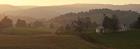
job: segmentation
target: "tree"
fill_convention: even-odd
[[[27,27],[27,24],[25,20],[18,19],[16,23],[16,27]]]
[[[14,26],[13,25],[13,21],[6,16],[0,21],[0,28],[6,28]]]
[[[105,14],[104,15],[104,19],[102,24],[105,30],[106,29],[111,29],[111,18],[109,17]]]
[[[105,16],[103,21],[103,26],[106,32],[107,31],[118,31],[120,27],[119,24],[119,20],[116,15],[112,15],[112,17],[110,17],[106,16],[106,14],[103,15]]]
[[[74,27],[71,27],[75,30],[74,31],[76,34],[77,35],[81,38],[87,41],[92,42],[98,42],[94,39],[97,37],[93,38],[94,37],[90,35],[93,33],[93,31],[92,33],[88,30],[92,28],[92,32],[93,30],[95,29],[93,29],[95,25],[96,27],[96,25],[95,21],[93,24],[91,21],[90,17],[86,17],[82,18],[78,17],[77,20],[73,21],[72,26]],[[67,28],[69,28],[68,26]]]
[[[36,21],[32,23],[32,27],[38,27],[36,28],[44,27],[44,25],[43,21]]]
[[[113,30],[116,31],[118,31],[120,28],[119,24],[119,20],[117,16],[116,15],[112,15],[112,25],[111,25]]]
[[[67,24],[68,25],[62,26],[58,28],[56,33],[59,34],[73,34],[73,31],[71,25]]]
[[[88,17],[82,18],[78,17],[77,20],[73,21],[72,24],[73,27],[75,31],[80,33],[84,31],[90,27],[91,27],[91,19]]]
[[[87,32],[88,31],[89,32],[94,30],[97,25],[97,23],[96,22],[92,22],[90,18],[91,17],[79,17],[81,16],[77,17],[77,19],[72,21],[73,22],[69,22],[68,24],[63,25],[63,28],[62,26],[58,28],[58,30],[57,31],[62,33],[71,34],[79,34],[79,35]]]
[[[140,29],[140,14],[136,22],[135,21],[131,27],[136,29]]]

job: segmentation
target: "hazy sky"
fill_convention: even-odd
[[[46,6],[54,5],[58,5],[71,4],[83,3],[94,4],[113,4],[117,5],[130,4],[140,4],[140,0],[0,0],[0,4],[6,4],[19,5],[48,5]]]

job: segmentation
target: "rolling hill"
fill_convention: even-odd
[[[71,23],[72,22],[78,18],[78,17],[82,17],[82,18],[86,17],[90,17],[93,22],[98,22],[96,23],[101,24],[103,20],[104,16],[102,15],[106,14],[108,16],[116,15],[118,17],[121,24],[127,24],[128,25],[132,23],[137,20],[137,16],[138,18],[140,14],[136,12],[132,11],[123,11],[117,10],[103,9],[95,9],[91,10],[85,12],[73,13],[68,13],[57,17],[50,20],[49,22],[52,24],[56,24],[56,27],[58,25],[62,26],[60,25],[65,26],[67,24]]]
[[[91,9],[99,9],[106,8],[114,10],[130,10],[140,12],[140,5],[139,4],[135,4],[123,5],[118,5],[104,4],[71,4],[73,5],[68,5],[54,6],[35,6],[34,8],[30,8],[26,9],[13,11],[8,12],[4,12],[10,14],[10,15],[23,16],[29,17],[38,18],[50,19],[60,15],[63,14],[71,12],[76,12],[87,11]]]
[[[140,12],[140,4],[136,4],[122,5],[118,5],[104,4],[70,4],[72,5],[67,5],[53,6],[20,6],[6,5],[0,5],[0,11],[1,15],[0,15],[1,17],[0,18],[1,18],[6,15],[7,15],[11,18],[15,20],[19,18],[24,19],[30,22],[30,21],[39,20],[43,20],[41,19],[46,20],[51,20],[51,19],[67,13],[72,13],[70,12],[77,13],[83,11],[83,12],[88,11],[92,9],[101,9],[105,8],[115,10],[121,10],[126,11],[130,10],[128,11],[133,11]],[[127,17],[122,16],[123,18],[130,19],[129,17],[125,18]],[[125,23],[128,23],[130,20],[127,22],[125,20]],[[134,15],[134,19],[136,18]],[[97,18],[98,20],[98,17]]]
[[[0,13],[4,14],[2,13],[7,14],[5,13],[15,11],[27,9],[35,7],[36,6],[17,6],[4,4],[0,4]]]

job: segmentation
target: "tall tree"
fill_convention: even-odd
[[[104,19],[102,24],[105,30],[106,29],[111,29],[111,18],[105,14],[103,15],[104,17]]]
[[[133,23],[132,28],[139,29],[140,29],[140,14],[136,22],[134,22],[134,25]]]
[[[103,15],[105,16],[103,22],[103,26],[105,30],[115,31],[119,31],[118,30],[120,26],[119,25],[119,20],[117,16],[116,15],[112,15],[112,17],[106,16],[106,14]]]
[[[112,15],[112,25],[111,25],[113,30],[116,31],[118,31],[120,27],[119,24],[119,20],[117,16],[116,15]]]

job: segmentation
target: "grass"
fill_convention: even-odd
[[[51,32],[48,32],[50,31],[46,28],[6,28],[0,31],[1,33],[0,34],[13,35],[33,35],[46,34],[51,34]]]
[[[0,31],[0,49],[97,49],[95,45],[94,47],[94,44],[92,44],[76,36],[68,35],[54,35],[50,34],[49,30],[44,28],[7,28],[5,29],[4,29]]]
[[[43,28],[7,28],[0,31],[0,49],[101,49],[97,46],[101,46],[99,45],[95,45],[98,43],[107,47],[111,47],[112,49],[112,47],[118,49],[139,49],[140,47],[140,31],[138,30],[134,30],[123,32],[113,33],[109,33],[101,35],[96,34],[94,31],[89,31],[85,32],[84,38],[86,39],[83,39],[76,36],[68,35],[51,35],[49,31],[49,29]],[[89,40],[93,40],[92,39],[96,40],[92,43],[93,42]],[[86,37],[87,36],[89,37]]]
[[[75,36],[8,36],[4,35],[6,36],[0,36],[0,49],[97,49],[90,43],[86,42],[86,41],[79,38]]]
[[[129,31],[116,33],[112,33],[106,34],[98,38],[98,41],[102,42],[103,44],[114,48],[121,49],[139,49],[140,47],[140,31],[139,30],[135,31],[137,30],[133,31],[135,30],[131,31]]]

